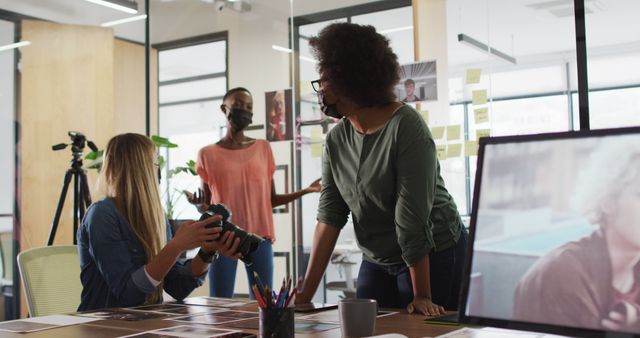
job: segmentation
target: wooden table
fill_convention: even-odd
[[[151,330],[180,325],[190,325],[181,322],[158,319],[139,321],[109,320],[101,320],[83,324],[62,327],[24,334],[5,332],[0,331],[0,337],[33,338],[40,337],[99,338],[124,336]],[[460,326],[425,325],[423,321],[424,317],[417,315],[410,315],[403,311],[395,314],[377,318],[375,334],[399,333],[409,337],[434,337],[460,328]],[[341,337],[341,332],[339,328],[312,334],[296,334],[296,337]],[[334,322],[338,320],[338,309],[321,312],[323,318],[332,318]],[[249,305],[230,309],[235,310],[258,312],[258,307],[254,303]],[[227,327],[223,324],[210,327],[239,330]],[[258,334],[257,330],[243,330],[243,332]],[[318,322],[329,322],[329,320],[318,320]],[[296,321],[300,320],[297,313]],[[188,305],[192,307],[201,305]],[[196,324],[201,326],[207,324]]]

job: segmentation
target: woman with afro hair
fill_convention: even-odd
[[[327,115],[341,120],[327,135],[322,162],[322,188],[312,249],[303,291],[296,297],[296,303],[305,303],[311,300],[323,275],[339,234],[351,214],[358,245],[364,254],[357,280],[357,298],[375,298],[381,307],[406,308],[411,313],[438,315],[457,308],[467,235],[453,199],[446,189],[441,175],[434,140],[425,122],[417,111],[397,99],[393,90],[399,79],[397,57],[390,48],[388,39],[377,33],[373,27],[347,23],[335,23],[325,28],[309,41],[318,63],[320,79],[312,82],[322,110]]]

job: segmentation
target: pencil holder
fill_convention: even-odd
[[[260,308],[259,317],[259,338],[294,338],[294,307],[289,307],[287,308]]]

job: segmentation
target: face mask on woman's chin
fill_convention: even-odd
[[[244,130],[246,127],[252,123],[252,116],[253,116],[252,112],[243,109],[237,108],[231,108],[228,115],[228,119],[230,123],[233,130],[238,131]]]
[[[319,91],[317,97],[318,95],[318,102],[320,106],[321,111],[327,116],[337,119],[340,119],[344,117],[337,109],[337,105],[336,103],[330,104],[326,102],[324,94],[322,91]]]

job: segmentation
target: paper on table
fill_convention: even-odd
[[[482,328],[478,329],[472,328],[464,328],[442,335],[435,337],[437,338],[546,338],[559,337],[561,336],[547,335],[542,335],[538,333],[493,328]]]
[[[95,321],[100,319],[92,318],[86,318],[67,315],[49,315],[51,316],[46,316],[2,322],[0,324],[0,331],[18,332],[22,332],[24,333],[38,331],[63,326],[79,324]]]
[[[408,338],[408,337],[401,334],[393,333],[389,334],[386,334],[373,336],[365,337],[368,338]]]

